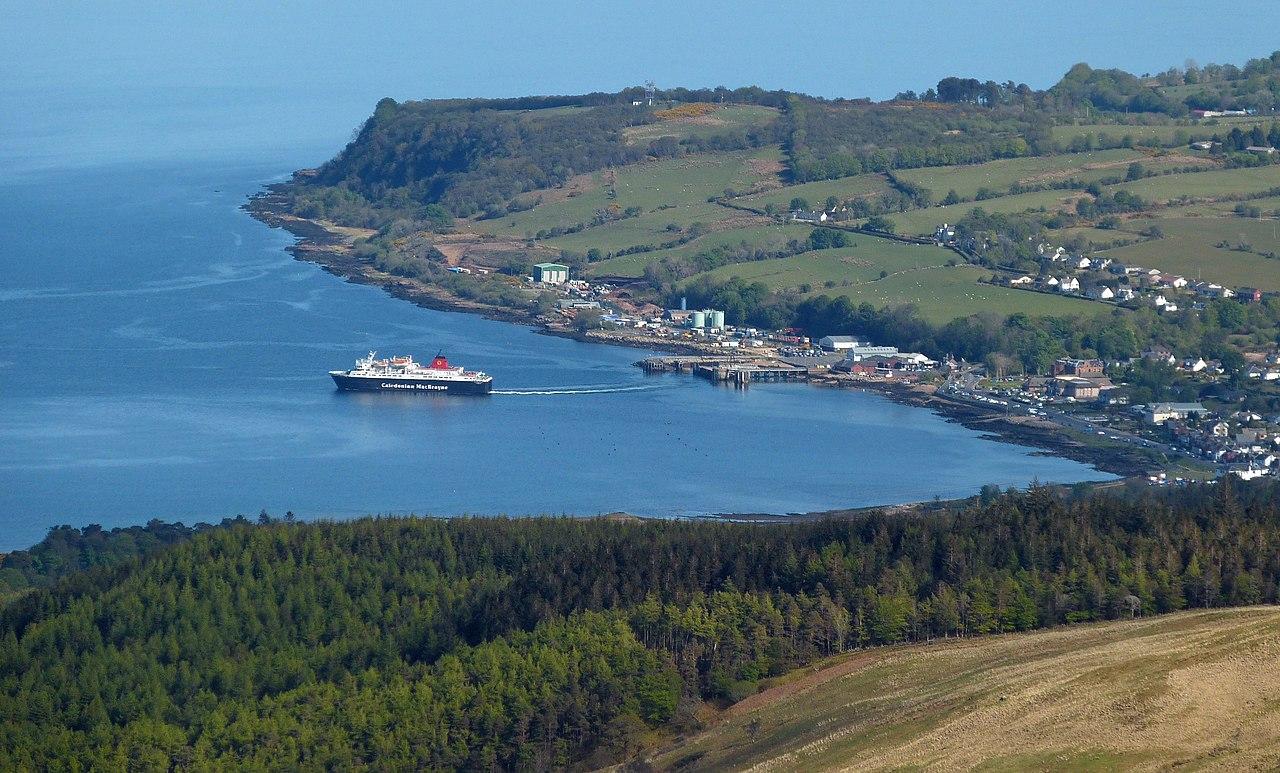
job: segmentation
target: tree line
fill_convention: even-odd
[[[700,701],[733,701],[752,693],[763,679],[851,648],[1163,613],[1185,608],[1276,602],[1280,577],[1280,487],[1228,481],[1172,491],[1141,488],[1103,496],[1034,487],[1023,494],[985,488],[980,498],[918,514],[880,512],[790,525],[549,519],[370,519],[341,523],[232,522],[199,532],[141,560],[131,559],[28,591],[0,609],[0,763],[7,770],[85,767],[211,767],[523,769],[603,765],[630,756],[650,733],[695,730]]]

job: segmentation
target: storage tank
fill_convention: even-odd
[[[712,310],[708,312],[707,317],[709,327],[719,329],[724,329],[724,312],[720,310]]]
[[[694,311],[691,315],[691,327],[698,329],[704,328],[706,325],[706,314],[702,311]]]

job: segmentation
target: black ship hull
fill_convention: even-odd
[[[399,378],[392,376],[355,376],[339,373],[330,373],[339,390],[369,392],[404,392],[434,394],[467,395],[488,395],[492,389],[492,380],[478,381],[462,381],[438,379],[406,378]]]

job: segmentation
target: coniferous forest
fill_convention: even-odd
[[[0,569],[26,590],[10,592],[0,612],[0,766],[6,770],[251,768],[528,769],[598,766],[632,757],[649,738],[696,729],[700,702],[730,703],[753,693],[762,680],[842,650],[943,637],[972,636],[1208,607],[1277,602],[1280,569],[1280,486],[1227,480],[1215,485],[1078,494],[1040,487],[1019,494],[988,490],[972,501],[904,513],[874,512],[786,525],[591,519],[379,519],[313,524],[237,520],[195,529],[156,524],[128,533],[56,528],[42,546],[6,557]]]

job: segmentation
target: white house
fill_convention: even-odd
[[[1115,292],[1116,300],[1127,301],[1133,300],[1136,296],[1136,294],[1132,288],[1125,286],[1119,286]]]
[[[1080,284],[1078,279],[1074,277],[1068,277],[1060,281],[1059,288],[1058,288],[1060,292],[1067,293],[1078,292],[1080,289]]]
[[[1114,291],[1110,288],[1104,285],[1090,287],[1086,292],[1086,296],[1092,299],[1099,300],[1109,300],[1114,299],[1115,295]]]
[[[808,211],[796,210],[791,213],[791,220],[795,222],[820,223],[825,222],[829,219],[827,212]]]
[[[1032,277],[1024,275],[1011,280],[1008,284],[1016,286],[1025,286],[1033,284],[1034,281]]]
[[[1162,424],[1171,419],[1183,420],[1191,415],[1207,413],[1207,409],[1199,403],[1157,403],[1146,407],[1145,415],[1148,422],[1154,424]]]
[[[904,361],[916,366],[922,366],[927,367],[935,365],[937,363],[921,353],[899,353],[895,355]]]
[[[1076,269],[1086,270],[1090,268],[1092,264],[1092,262],[1089,258],[1081,256],[1076,262]]]

